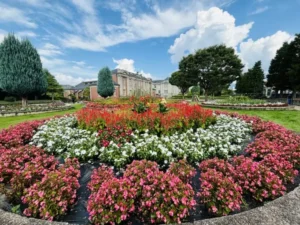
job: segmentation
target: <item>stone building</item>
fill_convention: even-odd
[[[112,79],[114,83],[115,91],[113,97],[119,98],[122,97],[129,97],[133,95],[139,95],[141,96],[146,95],[159,96],[167,98],[176,95],[180,92],[178,88],[170,84],[168,78],[164,80],[153,81],[149,78],[146,78],[139,74],[129,72],[125,70],[120,69],[112,70]],[[75,86],[63,85],[64,91],[64,97],[70,98],[70,94],[74,94],[78,100],[83,98],[83,91],[86,87],[90,87],[90,100],[95,100],[103,98],[97,93],[97,79],[92,81],[85,81]]]
[[[165,98],[169,98],[175,95],[181,94],[180,93],[180,89],[176,86],[170,84],[169,82],[169,78],[167,78],[163,80],[154,80],[153,83],[153,88],[155,91],[156,96],[164,97]]]

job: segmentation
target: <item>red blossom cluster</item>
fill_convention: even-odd
[[[118,179],[114,178],[102,183],[99,189],[91,194],[88,204],[88,210],[90,214],[90,220],[96,224],[110,223],[113,224],[126,220],[134,213],[138,213],[141,220],[152,223],[180,223],[182,219],[189,215],[189,210],[193,208],[195,204],[194,196],[194,192],[192,188],[189,184],[185,183],[178,177],[168,172],[165,173],[159,170],[158,165],[154,162],[144,160],[140,161],[135,161],[126,168],[123,178]],[[92,187],[91,183],[98,185],[93,179],[101,180],[101,178],[97,178],[95,173],[89,186]],[[108,175],[110,172],[106,167]],[[101,170],[105,169],[104,166]],[[185,171],[189,170],[184,168]]]
[[[17,201],[23,194],[25,189],[39,180],[51,171],[55,170],[58,163],[54,156],[50,156],[41,149],[33,146],[23,146],[23,147],[1,150],[0,161],[0,181],[3,185],[0,191],[4,192],[13,201]],[[10,185],[9,190],[4,187],[5,185]]]
[[[160,134],[163,133],[168,133],[178,131],[184,131],[191,128],[205,127],[212,123],[215,119],[211,110],[204,109],[197,105],[182,104],[166,104],[169,109],[168,113],[163,114],[156,111],[150,109],[143,113],[137,113],[127,109],[120,110],[113,112],[103,110],[91,109],[83,109],[77,112],[77,118],[81,127],[86,128],[93,128],[97,130],[107,127],[113,128],[116,124],[134,130],[148,130],[152,133]]]
[[[119,125],[114,125],[114,126],[110,128],[110,127],[105,128],[98,131],[98,135],[99,141],[100,146],[107,147],[111,141],[112,141],[120,146],[126,143],[126,142],[130,142],[132,139],[132,133],[133,133],[131,129],[128,129]]]
[[[11,127],[7,129],[3,129],[0,133],[0,147],[1,145],[5,148],[10,148],[15,147],[22,146],[28,143],[33,136],[38,127],[42,125],[45,121],[40,121],[36,120],[38,121],[33,121],[21,123],[15,126]]]
[[[79,163],[77,159],[67,159],[64,165],[60,167],[56,170],[48,172],[42,179],[25,190],[25,194],[22,198],[23,204],[28,204],[28,208],[23,211],[24,215],[38,217],[49,220],[53,220],[55,217],[66,214],[66,213],[70,206],[74,204],[76,199],[76,193],[79,186],[78,178],[80,177]]]

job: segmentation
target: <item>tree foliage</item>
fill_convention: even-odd
[[[46,75],[47,83],[48,85],[46,94],[47,94],[53,101],[55,97],[62,97],[63,93],[63,89],[61,85],[60,85],[52,74],[46,69],[43,70],[45,77]]]
[[[184,95],[192,85],[192,84],[187,78],[184,73],[181,72],[181,71],[177,71],[173,73],[172,74],[169,80],[170,84],[177,86],[180,89],[181,93],[183,96],[184,98]]]
[[[47,89],[47,82],[42,69],[42,64],[39,56],[36,49],[32,45],[29,40],[19,41],[14,35],[10,34],[3,40],[0,46],[0,84],[2,89],[8,93],[14,95],[22,97],[23,106],[27,106],[27,99],[28,95],[33,94],[38,94],[45,93]]]
[[[84,100],[90,100],[90,87],[86,87],[83,91],[83,96]]]
[[[107,67],[105,67],[101,69],[98,74],[98,82],[97,89],[98,93],[101,97],[106,98],[113,95],[114,93],[114,86],[112,78],[112,75],[110,69]]]
[[[201,88],[205,89],[205,98],[207,101],[208,94],[212,94],[220,92],[225,88],[229,86],[231,83],[239,78],[241,74],[243,66],[240,59],[235,53],[233,48],[226,47],[225,45],[216,45],[208,48],[201,49],[197,51],[194,55],[191,54],[183,58],[179,64],[180,71],[184,71],[188,75],[188,80],[195,84],[199,84]]]
[[[267,85],[274,88],[276,90],[281,90],[281,92],[288,89],[293,91],[294,95],[298,91],[300,91],[300,34],[296,34],[294,40],[290,43],[285,42],[281,48],[277,50],[276,56],[272,60],[269,69],[269,73],[267,77],[268,79]]]
[[[257,97],[262,97],[263,93],[264,85],[264,74],[263,70],[261,66],[261,61],[259,61],[254,64],[253,68],[250,69],[237,80],[236,87],[236,92],[240,94],[248,95],[250,97],[259,98]]]

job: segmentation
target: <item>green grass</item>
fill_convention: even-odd
[[[83,107],[83,105],[79,104],[75,104],[73,109],[61,111],[50,112],[46,113],[34,114],[18,116],[2,117],[0,117],[0,129],[6,128],[12,125],[14,125],[23,122],[33,120],[43,119],[51,117],[56,116],[73,113],[77,111]]]
[[[223,111],[225,111],[236,112],[241,114],[245,114],[255,116],[257,116],[267,121],[272,121],[285,127],[291,130],[298,132],[300,132],[300,111],[287,111],[289,110],[284,111],[280,111],[252,110],[227,110],[227,109]]]

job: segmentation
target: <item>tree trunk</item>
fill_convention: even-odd
[[[23,108],[27,107],[27,95],[26,97],[22,97],[22,106]]]
[[[206,90],[205,91],[205,102],[208,101],[208,94]]]
[[[54,93],[52,93],[52,103],[54,100]]]
[[[184,93],[182,93],[182,99],[184,99]]]

